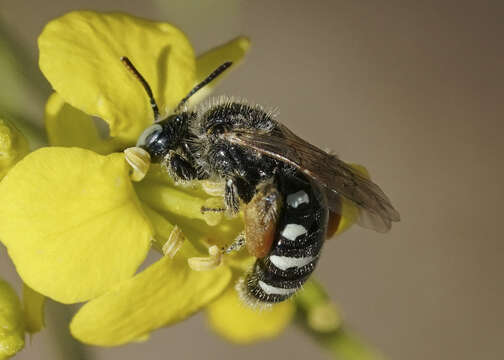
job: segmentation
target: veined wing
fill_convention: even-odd
[[[391,227],[391,223],[400,220],[400,215],[394,208],[388,198],[378,185],[363,176],[350,166],[335,156],[324,151],[300,138],[282,124],[278,124],[277,128],[271,132],[234,131],[222,134],[228,141],[240,145],[250,147],[264,154],[294,166],[318,182],[325,191],[329,206],[333,210],[337,210],[337,203],[338,195],[343,196],[357,205],[361,211],[358,221],[359,225],[381,232],[387,232]]]

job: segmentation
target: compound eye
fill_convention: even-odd
[[[136,144],[137,147],[144,147],[157,140],[160,135],[161,134],[163,129],[161,125],[157,124],[154,124],[144,130],[138,139],[138,140]]]

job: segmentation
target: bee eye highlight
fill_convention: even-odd
[[[157,124],[154,124],[144,130],[138,139],[137,143],[136,144],[137,147],[143,147],[148,146],[148,144],[154,141],[158,138],[161,133],[163,129],[161,125]]]

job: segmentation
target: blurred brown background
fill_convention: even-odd
[[[36,60],[36,38],[46,21],[72,9],[120,10],[153,19],[171,22],[182,27],[200,53],[239,34],[249,35],[254,43],[246,63],[221,85],[218,92],[244,97],[259,103],[279,107],[281,121],[315,144],[332,148],[345,160],[365,164],[375,179],[392,198],[404,219],[387,235],[356,228],[327,244],[317,274],[343,309],[347,324],[391,359],[502,359],[504,328],[504,267],[501,260],[504,249],[499,226],[504,198],[502,157],[504,76],[503,63],[504,7],[501,2],[441,1],[237,1],[229,0],[185,1],[181,0],[132,2],[128,1],[23,1],[1,0],[0,19]],[[110,349],[85,348],[98,359],[323,359],[327,357],[293,326],[278,340],[249,347],[238,347],[227,344],[208,331],[200,315],[182,324],[155,332],[149,342]],[[58,350],[50,333],[56,331],[49,317],[48,330],[34,337],[17,359],[58,358]],[[13,267],[2,253],[0,268],[1,275],[14,280]],[[50,306],[49,313],[58,310]]]

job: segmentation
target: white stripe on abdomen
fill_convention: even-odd
[[[266,294],[271,295],[289,295],[295,293],[297,290],[297,288],[292,289],[288,289],[280,288],[273,286],[269,285],[262,281],[259,281],[258,283],[260,287]]]
[[[273,255],[268,258],[274,266],[281,270],[286,270],[295,267],[300,268],[308,264],[316,258],[312,256],[303,257],[299,258]]]
[[[293,208],[297,208],[300,205],[304,203],[309,203],[309,197],[308,195],[305,191],[301,190],[295,193],[287,195],[287,205]]]
[[[307,232],[306,228],[304,226],[297,224],[287,224],[283,230],[281,234],[283,237],[289,240],[294,241],[299,236],[306,234]]]

